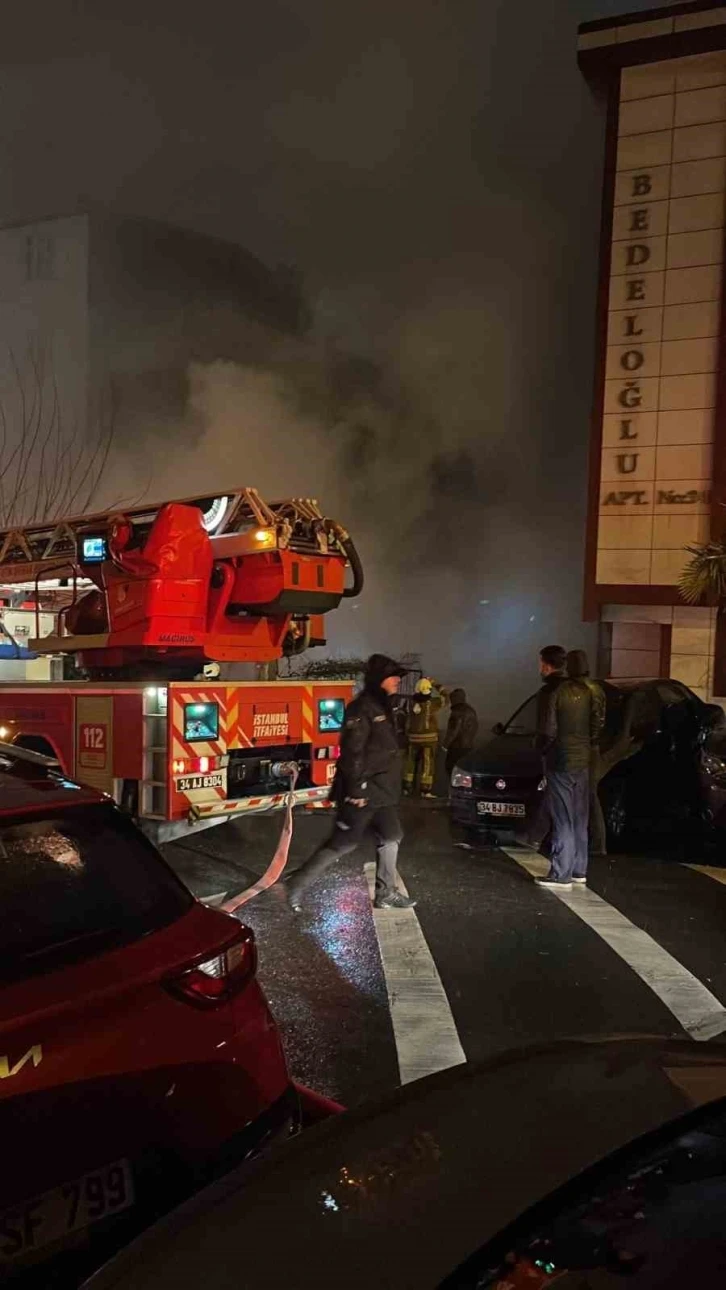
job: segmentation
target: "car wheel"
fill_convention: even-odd
[[[606,829],[608,851],[622,849],[627,832],[628,820],[624,792],[621,786],[610,789],[603,805],[603,812]]]

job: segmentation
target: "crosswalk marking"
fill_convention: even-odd
[[[542,890],[543,897],[553,894],[604,940],[628,965],[666,1006],[693,1040],[708,1040],[726,1031],[726,1009],[706,987],[646,932],[632,923],[621,913],[589,888],[575,888],[571,891]],[[547,866],[542,856],[525,848],[501,847],[502,851],[533,876],[542,876]]]
[[[684,866],[692,870],[703,874],[726,886],[726,869],[719,867],[695,864],[688,864]]]
[[[385,978],[400,1074],[402,1084],[466,1062],[447,996],[414,910],[374,910],[373,916]],[[375,884],[375,864],[364,865],[370,893],[373,899]]]

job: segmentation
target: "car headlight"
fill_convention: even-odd
[[[451,786],[455,788],[472,788],[472,777],[471,773],[455,768],[452,773],[451,778]]]

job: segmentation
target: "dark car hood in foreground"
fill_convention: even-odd
[[[504,735],[496,737],[462,758],[456,765],[463,769],[479,774],[502,774],[506,772],[514,775],[540,777],[542,773],[542,754],[533,748],[533,736]]]
[[[619,1147],[702,1104],[726,1096],[726,1046],[677,1041],[627,1039],[607,1042],[581,1041],[505,1056],[482,1067],[464,1066],[413,1084],[377,1105],[332,1119],[254,1166],[238,1169],[156,1226],[87,1283],[89,1290],[261,1290],[268,1287],[311,1285],[317,1290],[434,1288],[468,1256],[533,1203]]]

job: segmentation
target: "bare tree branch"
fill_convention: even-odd
[[[115,439],[117,408],[113,390],[99,400],[94,422],[89,427],[77,417],[65,418],[51,353],[41,348],[37,341],[30,341],[22,363],[10,347],[7,353],[7,365],[11,386],[0,399],[0,527],[45,522],[84,512],[92,507],[108,465]],[[137,500],[142,500],[148,488],[148,482]]]

